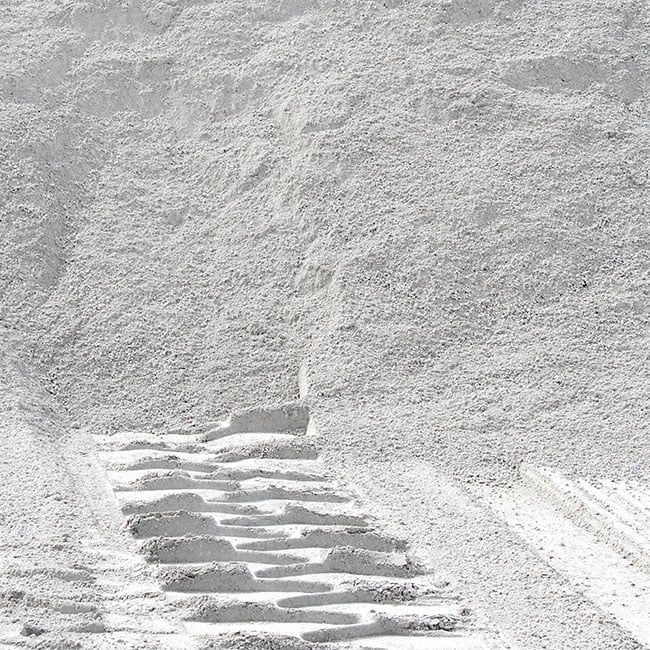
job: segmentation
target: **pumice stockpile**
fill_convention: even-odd
[[[0,646],[41,650],[166,650],[202,644],[266,650],[322,645],[409,648],[485,646],[502,650],[639,650],[650,645],[648,565],[650,466],[648,354],[650,239],[650,8],[643,0],[170,0],[0,0]],[[291,427],[281,404],[296,404]]]

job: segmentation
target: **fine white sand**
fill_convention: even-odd
[[[188,647],[193,641],[128,534],[94,437],[125,431],[162,434],[195,428],[247,406],[276,406],[299,398],[298,368],[321,459],[339,485],[350,485],[389,532],[412,543],[413,554],[447,580],[496,648],[614,650],[643,647],[641,626],[611,612],[570,570],[572,560],[555,556],[564,532],[615,566],[625,554],[610,543],[618,535],[590,528],[541,494],[520,499],[522,462],[592,485],[650,483],[648,344],[650,11],[638,0],[528,3],[517,0],[163,0],[152,2],[86,0],[7,0],[0,3],[0,643],[30,647]],[[545,513],[548,524],[536,533],[514,524],[514,512]]]

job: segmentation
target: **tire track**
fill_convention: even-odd
[[[142,555],[154,566],[159,584],[174,606],[188,632],[204,642],[204,647],[238,647],[244,636],[255,647],[295,650],[308,647],[474,649],[486,647],[472,626],[466,610],[409,555],[406,543],[379,530],[377,522],[361,508],[354,495],[335,483],[321,463],[314,437],[308,434],[303,410],[301,406],[274,410],[253,410],[197,431],[176,431],[161,435],[133,432],[97,437],[101,459],[132,535],[138,540]]]
[[[576,590],[590,600],[601,610],[616,619],[617,623],[644,647],[650,647],[650,626],[648,616],[650,609],[650,577],[648,573],[650,554],[650,490],[646,482],[638,481],[596,479],[566,475],[555,469],[524,464],[520,469],[522,481],[508,488],[482,487],[475,492],[556,571],[564,577]]]

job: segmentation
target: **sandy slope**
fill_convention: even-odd
[[[354,470],[361,456],[372,469],[390,457],[392,490],[364,485],[389,511],[408,502],[410,530],[421,540],[434,529],[443,555],[465,583],[490,608],[478,562],[464,564],[442,522],[428,519],[427,487],[418,479],[422,503],[404,492],[413,458],[461,481],[502,484],[513,481],[521,459],[588,475],[642,477],[650,459],[647,437],[648,249],[648,11],[645,2],[533,3],[509,1],[307,1],[7,2],[0,7],[0,314],[4,343],[29,366],[75,426],[98,432],[208,420],[233,407],[293,398],[300,361],[309,361],[310,400],[333,464]],[[567,637],[546,596],[531,602],[507,570],[496,610],[516,601],[520,617],[515,637],[522,647],[567,647]],[[579,598],[570,605],[576,622],[569,635],[574,647],[626,647],[625,635],[610,622],[602,634],[589,604]],[[27,465],[51,443],[39,439],[14,456]],[[477,558],[499,555],[498,542],[488,539],[473,547]],[[525,627],[531,611],[545,620],[538,637]],[[528,557],[515,539],[505,542],[517,558]],[[474,540],[468,519],[459,534]],[[36,547],[49,539],[39,524]],[[61,478],[52,462],[47,483]],[[49,441],[69,427],[49,428]]]

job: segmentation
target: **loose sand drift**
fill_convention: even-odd
[[[611,490],[628,501],[647,489],[650,446],[648,439],[648,198],[650,19],[647,3],[635,1],[525,3],[518,0],[219,0],[104,1],[100,0],[6,0],[0,4],[0,428],[0,643],[33,647],[185,647],[194,637],[128,533],[116,501],[131,490],[191,494],[206,462],[244,463],[262,453],[257,441],[233,450],[217,439],[199,441],[168,466],[176,440],[249,405],[266,405],[263,431],[273,435],[286,477],[272,490],[263,476],[244,479],[237,498],[290,501],[302,455],[316,455],[333,476],[311,496],[337,511],[340,485],[348,485],[379,521],[375,540],[407,540],[412,554],[467,605],[485,643],[507,648],[614,649],[643,647],[647,627],[623,612],[626,597],[590,587],[589,566],[559,552],[570,538],[614,567],[637,557],[619,523],[648,534],[638,509],[598,526],[584,502],[571,506],[522,475],[521,464],[583,487]],[[205,500],[174,504],[168,529],[190,537],[174,553],[268,553],[277,558],[304,552],[290,534],[285,548],[225,546],[216,533],[191,531]],[[123,431],[142,431],[120,462],[142,464],[133,477],[106,475],[98,446]],[[305,409],[288,429],[266,417],[298,398],[297,369],[304,363],[300,391],[319,432],[296,444]],[[347,548],[325,529],[307,538],[320,548]],[[236,647],[274,647],[269,637],[251,639],[244,624]],[[261,618],[280,615],[262,604],[252,608]],[[130,449],[147,439],[170,448]],[[209,490],[219,492],[230,479],[213,477]],[[173,552],[161,542],[148,550],[154,556]],[[531,529],[531,511],[548,523]],[[636,559],[628,569],[648,573]]]

